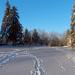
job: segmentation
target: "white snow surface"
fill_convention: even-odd
[[[75,75],[75,50],[74,52],[71,48],[57,47],[52,47],[54,48],[48,47],[32,47],[28,48],[22,47],[12,48],[14,47],[9,48],[7,47],[5,48],[0,48],[0,75]]]

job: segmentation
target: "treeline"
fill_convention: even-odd
[[[22,35],[20,39],[21,40],[16,40],[15,42],[12,40],[8,41],[8,35],[6,35],[3,39],[2,36],[2,32],[0,35],[0,44],[3,45],[19,45],[32,46],[62,46],[66,45],[65,42],[65,40],[64,35],[59,34],[54,32],[50,33],[42,31],[37,31],[39,30],[35,29],[31,31],[30,31],[27,29],[25,29],[22,33]],[[11,34],[10,36],[12,36]],[[16,39],[18,39],[17,37]],[[9,37],[9,39],[10,39],[10,38]]]
[[[38,45],[45,46],[66,46],[67,44],[68,43],[64,40],[67,40],[65,36],[67,36],[65,34],[61,34],[54,32],[49,33],[51,32],[47,32],[35,29],[31,31],[30,31],[27,29],[25,29],[25,31],[23,33],[22,41],[23,45],[34,45],[32,46],[36,45],[40,46]]]

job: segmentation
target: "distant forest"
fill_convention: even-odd
[[[65,41],[67,37],[66,37],[69,33],[68,31],[67,34],[63,35],[62,33],[62,35],[57,33],[51,32],[53,33],[48,33],[43,31],[39,31],[36,29],[35,29],[31,31],[27,30],[29,29],[24,29],[24,31],[21,22],[20,24],[19,18],[20,18],[16,7],[15,6],[11,7],[9,1],[7,1],[6,6],[5,12],[3,13],[5,13],[3,18],[1,27],[0,36],[0,45],[24,45],[33,46],[31,45],[36,46],[34,45],[39,46],[62,46],[66,45],[66,41]]]

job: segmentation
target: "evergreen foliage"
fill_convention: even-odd
[[[18,15],[17,8],[14,6],[11,8],[8,0],[6,4],[6,11],[5,11],[5,14],[2,22],[1,32],[2,32],[2,40],[3,40],[3,43],[9,43],[12,42],[14,44],[14,43],[20,43],[21,42],[21,38],[22,38],[22,25],[20,24],[20,22],[19,22],[19,15]],[[5,39],[6,39],[6,40]],[[5,40],[5,41],[4,41]]]
[[[39,43],[39,39],[40,39],[39,35],[36,29],[34,29],[32,35],[32,40],[34,44],[38,44]]]
[[[24,43],[28,45],[29,44],[31,43],[31,35],[29,31],[27,30],[29,29],[25,29],[24,36]]]

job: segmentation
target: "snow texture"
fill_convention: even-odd
[[[21,53],[22,54],[21,55],[30,56],[28,57],[33,58],[34,66],[33,64],[34,70],[31,71],[31,75],[43,75],[44,73],[44,71],[42,67],[41,66],[41,62],[37,57],[32,54],[31,54],[27,51],[23,50],[15,49],[15,51],[8,53],[2,53],[0,56],[0,66],[1,66],[8,63],[8,62],[14,58],[16,58],[16,56],[17,56]],[[21,52],[24,52],[22,53]]]

